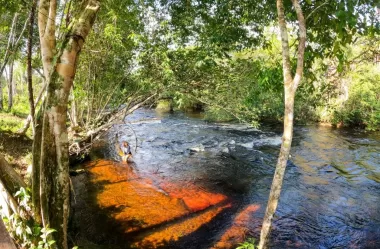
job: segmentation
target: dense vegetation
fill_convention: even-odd
[[[189,110],[195,107],[200,107],[206,112],[206,118],[217,121],[236,120],[258,126],[264,121],[274,121],[281,122],[283,115],[281,45],[278,39],[278,31],[272,21],[265,20],[265,25],[259,38],[237,29],[235,23],[230,23],[230,30],[221,28],[214,19],[205,30],[183,28],[184,23],[170,22],[169,13],[161,9],[155,9],[147,5],[131,5],[122,10],[115,9],[112,2],[102,7],[94,29],[87,40],[83,51],[75,80],[71,102],[72,121],[90,129],[97,125],[99,114],[102,110],[118,106],[132,96],[142,98],[158,92],[157,98],[172,98],[176,109]],[[295,104],[297,123],[325,122],[347,126],[359,126],[368,130],[376,130],[379,126],[379,100],[377,79],[379,74],[379,36],[372,32],[362,33],[358,32],[351,37],[350,45],[342,45],[335,41],[329,41],[333,47],[324,51],[311,48],[306,54],[308,67]],[[19,48],[11,58],[16,64],[13,70],[12,84],[8,66],[2,76],[2,95],[3,111],[24,116],[28,113],[26,78],[25,51]],[[9,12],[2,15],[2,47],[6,47],[13,15]],[[39,53],[34,53],[34,91],[36,96],[43,80],[37,72],[42,72],[41,65],[38,61]],[[198,33],[200,41],[191,41],[188,32]],[[17,23],[16,37],[21,30],[24,20],[20,17]],[[11,85],[14,85],[11,104],[8,92]],[[295,53],[296,47],[295,32],[291,48]],[[184,15],[178,9],[174,9],[172,15]],[[37,33],[33,50],[38,51]],[[186,19],[196,18],[197,13],[193,13]],[[221,29],[212,34],[212,27]],[[230,37],[222,32],[231,32]],[[228,20],[236,23],[240,20]],[[241,37],[232,37],[239,33]]]
[[[46,232],[49,224],[60,230],[55,238],[59,243],[58,248],[67,248],[68,179],[69,152],[72,148],[69,143],[76,143],[80,153],[89,149],[83,144],[104,129],[108,128],[142,105],[153,106],[161,99],[171,99],[175,109],[187,111],[203,110],[207,119],[215,121],[236,121],[249,123],[256,127],[266,122],[286,122],[283,117],[287,109],[286,105],[285,76],[302,80],[302,84],[296,84],[295,119],[297,123],[322,122],[346,126],[358,126],[370,131],[380,129],[380,65],[379,14],[377,1],[331,1],[307,0],[277,1],[263,2],[244,1],[103,1],[100,5],[98,1],[54,1],[40,0],[34,20],[32,14],[38,2],[0,1],[0,103],[1,119],[0,129],[15,132],[23,126],[20,120],[31,114],[32,130],[28,134],[34,139],[33,158],[32,191],[36,223],[44,223]],[[277,26],[277,13],[286,12],[282,29]],[[28,75],[27,64],[32,64],[34,74]],[[284,33],[289,36],[289,45],[283,38]],[[305,17],[300,18],[298,3]],[[302,30],[307,34],[307,44],[302,34]],[[307,29],[303,29],[301,21],[305,21]],[[63,208],[49,199],[62,203]]]

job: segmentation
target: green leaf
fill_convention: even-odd
[[[32,231],[29,226],[26,226],[26,229],[25,229],[27,233],[28,234],[32,234]]]
[[[55,240],[52,240],[48,241],[49,246],[53,245],[55,242]]]

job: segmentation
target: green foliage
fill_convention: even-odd
[[[16,132],[21,128],[22,128],[22,125],[23,119],[13,115],[6,113],[0,113],[0,131],[10,131],[15,133]]]
[[[256,240],[253,238],[249,238],[244,242],[239,244],[239,246],[235,249],[255,249],[257,248],[256,244]]]
[[[207,107],[205,111],[206,111],[205,116],[205,120],[211,121],[224,122],[228,122],[232,121],[236,119],[233,114],[219,107],[214,106],[211,106]]]
[[[56,242],[53,240],[51,240],[49,235],[54,232],[56,232],[56,230],[48,227],[41,229],[41,233],[40,237],[41,239],[38,243],[38,245],[34,247],[32,245],[32,249],[47,249],[51,248],[51,246]]]
[[[28,188],[22,188],[15,193],[15,197],[17,197],[19,205],[29,211],[30,209],[29,204],[31,197],[31,190]]]
[[[342,123],[347,126],[363,126],[368,130],[378,130],[380,127],[380,71],[378,66],[373,66],[365,65],[350,73],[351,78],[351,82],[349,90],[348,99],[334,109],[333,123]]]
[[[20,245],[20,247],[24,248],[37,249],[50,249],[55,242],[48,236],[56,230],[46,227],[47,228],[42,228],[31,220],[27,220],[23,219],[18,215],[14,213],[7,217],[7,216],[0,212],[3,220],[10,234],[14,239],[16,243]],[[31,210],[30,203],[31,197],[31,193],[29,188],[22,188],[14,194],[19,204],[24,210],[29,211]]]
[[[170,81],[166,81],[162,78],[156,76],[156,83],[162,82],[162,88],[166,89],[165,94],[173,98],[177,108],[186,110],[201,105],[205,106],[205,114],[206,119],[214,121],[225,121],[238,120],[242,122],[250,123],[254,126],[258,126],[258,122],[263,119],[279,119],[282,115],[282,70],[279,61],[279,56],[272,54],[272,51],[266,51],[260,50],[256,51],[248,50],[231,54],[230,59],[223,59],[212,57],[204,49],[197,47],[179,49],[172,51],[167,51],[167,57],[170,58],[169,70],[171,71]],[[159,70],[161,64],[159,64],[157,70]],[[143,68],[140,70],[147,70]]]
[[[0,211],[0,213],[8,231],[15,241],[21,248],[36,249],[49,249],[54,248],[55,241],[51,239],[50,235],[57,230],[47,227],[42,229],[38,224],[34,223],[30,220],[26,220],[15,214],[11,214],[11,215],[7,217]],[[17,198],[19,205],[25,209],[30,211],[31,192],[29,188],[22,188],[14,194]],[[79,249],[75,245],[72,249]]]

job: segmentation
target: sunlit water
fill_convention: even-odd
[[[105,143],[95,149],[93,153],[99,157],[84,166],[88,173],[73,177],[76,194],[74,209],[75,231],[79,244],[86,240],[93,243],[83,244],[85,249],[97,244],[107,248],[233,248],[248,237],[258,237],[281,140],[281,129],[266,127],[259,130],[238,124],[215,124],[178,114],[160,116],[153,111],[141,109],[128,118],[129,125],[117,125],[107,134]],[[328,127],[307,126],[296,127],[291,154],[287,169],[280,201],[271,236],[271,248],[380,248],[380,133],[366,134],[358,131],[333,129]],[[128,140],[132,146],[133,163],[122,164],[115,150],[115,138],[117,133],[120,140]]]

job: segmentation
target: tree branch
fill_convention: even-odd
[[[293,5],[295,9],[297,16],[299,28],[299,40],[298,49],[296,74],[294,78],[294,89],[295,91],[300,83],[302,77],[304,66],[304,55],[306,43],[306,26],[305,21],[301,7],[298,0],[292,0]]]
[[[280,30],[281,37],[282,51],[283,69],[284,83],[286,86],[291,84],[292,80],[293,81],[292,77],[291,68],[290,58],[289,45],[288,35],[285,18],[283,1],[281,0],[277,0],[278,21]]]

